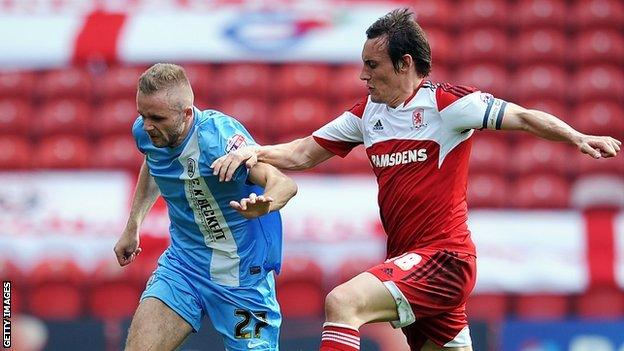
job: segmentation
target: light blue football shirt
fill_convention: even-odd
[[[144,129],[141,115],[136,119],[132,131],[139,150],[146,155],[147,165],[158,186],[167,205],[170,219],[171,246],[166,250],[191,270],[208,275],[211,280],[218,284],[235,287],[252,285],[272,270],[279,271],[281,265],[282,227],[280,214],[276,211],[249,221],[228,205],[231,200],[240,200],[251,193],[262,194],[263,188],[247,182],[248,171],[244,166],[240,167],[230,182],[219,182],[218,177],[213,175],[210,166],[213,161],[241,145],[252,145],[256,142],[238,121],[218,111],[194,109],[194,123],[183,143],[176,147],[155,148]]]

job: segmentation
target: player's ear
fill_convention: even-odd
[[[193,109],[192,107],[188,107],[184,109],[184,118],[185,120],[189,120],[192,117],[193,113]]]
[[[400,65],[400,71],[402,72],[406,72],[412,69],[412,67],[414,63],[412,56],[408,54],[404,54],[401,58]]]

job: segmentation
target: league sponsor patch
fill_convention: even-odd
[[[238,149],[246,145],[246,139],[243,135],[239,134],[235,134],[229,138],[226,145],[226,150],[225,148],[226,153],[229,153]]]

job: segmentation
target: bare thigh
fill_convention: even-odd
[[[191,325],[160,300],[152,297],[148,297],[141,302],[132,320],[125,349],[127,351],[168,351],[176,349],[192,331]]]
[[[431,342],[431,341],[427,340],[427,341],[423,346],[420,351],[442,351],[440,350],[447,351],[472,351],[472,347],[468,346],[460,347],[452,347],[448,348],[444,347],[440,347]]]

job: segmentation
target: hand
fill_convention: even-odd
[[[271,197],[262,195],[258,196],[254,193],[251,193],[248,198],[244,198],[239,201],[241,202],[234,201],[230,201],[230,206],[239,212],[240,214],[249,219],[258,217],[266,214],[270,212],[271,203],[275,200]]]
[[[219,175],[219,181],[230,181],[237,168],[243,163],[249,169],[253,167],[258,161],[256,151],[257,147],[251,146],[247,146],[231,152],[219,158],[212,163],[211,167],[213,170],[213,175]]]
[[[127,265],[133,262],[142,250],[139,246],[139,237],[138,230],[133,230],[126,228],[118,241],[115,246],[114,249],[118,262],[122,267]]]
[[[596,159],[598,159],[602,157],[607,158],[611,157],[615,157],[620,150],[620,146],[622,143],[618,140],[611,137],[604,136],[600,136],[584,135],[580,140],[578,144],[579,150],[584,153],[589,155]]]

